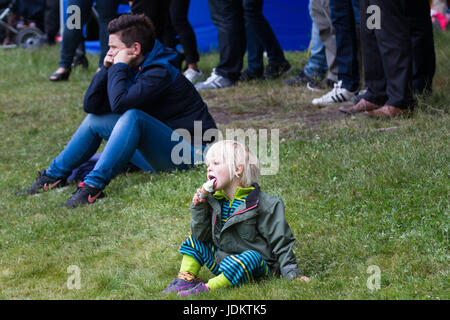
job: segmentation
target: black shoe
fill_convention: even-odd
[[[40,172],[37,178],[33,184],[27,189],[19,192],[18,195],[30,195],[45,191],[48,191],[57,188],[61,188],[67,185],[67,181],[66,178],[53,178],[49,177],[45,174],[45,170],[44,170]]]
[[[254,71],[250,69],[246,68],[241,74],[239,81],[245,81],[258,80],[256,79],[262,80],[264,79],[263,72]]]
[[[75,56],[75,57],[72,64],[72,68],[74,68],[78,66],[79,65],[81,65],[84,70],[88,69],[89,63],[85,55],[83,54],[84,55],[79,55]]]
[[[335,82],[329,79],[323,79],[325,80],[316,81],[318,80],[313,80],[307,83],[307,89],[311,91],[316,92],[328,91],[334,88]]]
[[[98,199],[105,197],[105,195],[102,191],[102,189],[100,189],[86,185],[84,182],[79,182],[77,189],[72,195],[67,202],[61,205],[60,207],[74,208],[74,207],[85,204],[92,204]]]
[[[292,69],[292,67],[288,61],[284,61],[284,62],[277,64],[269,64],[266,69],[264,73],[264,77],[267,79],[274,79],[278,78],[283,75],[289,73]]]
[[[293,86],[298,86],[305,85],[309,82],[313,81],[313,79],[306,74],[305,74],[303,70],[299,72],[299,74],[291,78],[284,81],[285,86],[286,85]]]
[[[69,79],[69,76],[71,72],[71,69],[67,69],[67,71],[62,73],[54,73],[50,76],[49,80],[54,82],[59,81],[65,81]]]

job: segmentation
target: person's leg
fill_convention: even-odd
[[[120,115],[111,113],[104,115],[100,115],[88,114],[79,127],[65,148],[52,162],[46,171],[46,175],[53,178],[64,178],[69,176],[73,169],[74,169],[89,159],[98,149],[101,143],[102,139],[108,139]]]
[[[311,16],[314,23],[317,27],[319,31],[319,35],[323,46],[324,46],[328,69],[327,78],[328,79],[334,82],[338,82],[338,68],[336,60],[336,37],[334,28],[331,20],[329,4],[329,0],[311,0]]]
[[[96,5],[95,5],[99,15],[99,37],[101,50],[99,60],[99,67],[103,66],[103,61],[105,56],[109,49],[109,44],[108,46],[109,38],[107,28],[110,21],[114,19],[117,15],[117,10],[119,2],[118,0],[96,0]]]
[[[273,65],[280,64],[286,61],[283,51],[270,25],[263,14],[263,0],[243,0],[244,18],[247,24],[251,25],[251,30],[253,31],[253,35],[266,51],[269,59],[269,65]]]
[[[171,0],[170,9],[170,15],[172,24],[175,30],[179,37],[181,44],[183,48],[186,59],[186,64],[191,65],[196,64],[199,60],[199,53],[198,53],[196,36],[188,19],[188,13],[190,2],[190,0]]]
[[[245,53],[246,40],[245,28],[242,5],[242,0],[208,0],[211,18],[218,31],[218,35],[220,56],[220,60],[215,69],[215,73],[234,82],[238,80],[243,66],[243,57]]]
[[[375,35],[375,30],[368,28],[366,22],[361,25],[361,44],[365,74],[365,83],[368,90],[362,97],[364,99],[374,104],[382,106],[387,101],[386,88],[386,77],[384,72],[383,63],[376,36]],[[360,16],[362,21],[367,21],[369,14],[367,13],[367,9],[370,4],[370,0],[361,0]]]
[[[412,52],[413,74],[413,92],[416,94],[431,94],[432,88],[432,83],[436,67],[436,62],[432,23],[429,14],[430,8],[427,0],[418,0],[410,3],[407,8],[409,21],[411,29]]]
[[[248,58],[247,56],[248,64],[247,69],[251,71],[253,74],[262,76],[264,69],[264,62],[263,58],[264,52],[264,48],[263,46],[255,35],[255,31],[252,25],[246,21],[245,23],[247,39],[247,50]]]
[[[117,173],[131,158],[137,149],[152,168],[158,172],[176,169],[189,169],[189,161],[193,162],[193,157],[194,149],[191,144],[181,139],[181,137],[170,128],[161,122],[142,111],[135,109],[131,109],[121,115],[110,135],[101,157],[92,171],[88,174],[84,180],[85,184],[92,186],[99,189],[104,189],[109,182]],[[190,153],[181,155],[181,157],[177,154],[172,155],[175,146],[179,145],[182,144],[181,150]]]
[[[411,5],[409,1],[403,0],[394,1],[386,0],[371,0],[370,3],[379,6],[381,10],[382,20],[380,29],[375,29],[375,33],[380,53],[383,63],[384,73],[386,77],[386,92],[388,99],[385,104],[402,109],[406,109],[412,106],[413,102],[412,91],[412,56],[411,35],[408,21],[406,17],[407,7]]]
[[[51,44],[51,45],[55,44],[55,37],[59,30],[59,0],[46,0],[45,17],[44,21],[45,27],[45,32],[47,39],[47,44]]]
[[[319,34],[319,30],[313,21],[312,25],[311,40],[311,51],[310,56],[304,69],[304,73],[313,80],[318,81],[324,78],[324,76],[327,71],[328,67],[325,53],[325,49],[321,41]]]
[[[213,244],[209,242],[203,242],[198,240],[191,234],[182,244],[179,250],[182,255],[182,262],[177,276],[161,293],[170,293],[187,291],[193,288],[199,284],[204,286],[204,285],[197,276],[202,266],[206,265],[216,276],[218,273],[218,266],[214,263],[215,259],[215,249]]]
[[[337,51],[336,59],[338,66],[338,77],[339,81],[342,81],[342,87],[353,93],[358,90],[360,85],[360,80],[358,58],[358,50],[356,30],[356,23],[353,4],[353,0],[330,0],[330,8],[331,16],[336,35],[336,41]]]
[[[206,266],[213,274],[218,275],[219,273],[219,266],[214,263],[215,259],[215,253],[214,246],[212,243],[199,241],[191,234],[183,243],[180,248],[180,253],[184,256],[188,256],[193,258],[197,263],[197,265],[189,259],[183,262],[180,268],[180,272],[189,272],[197,276],[199,270],[202,266]]]
[[[212,290],[222,286],[224,282],[217,278],[223,274],[224,278],[226,278],[232,287],[233,286],[248,283],[253,280],[269,275],[270,271],[266,262],[258,252],[251,250],[249,250],[239,254],[227,256],[221,263],[219,269],[220,275],[217,277],[210,280],[207,285]],[[218,286],[215,286],[215,279],[219,280]]]
[[[68,0],[68,8],[72,5],[78,6],[80,9],[81,15],[80,19],[81,23],[81,29],[76,28],[70,29],[68,28],[67,21],[64,25],[63,38],[61,48],[59,67],[64,69],[69,70],[73,61],[76,49],[83,38],[82,32],[82,28],[86,23],[89,16],[93,0]]]

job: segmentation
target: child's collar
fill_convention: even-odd
[[[256,188],[252,186],[248,187],[240,187],[238,186],[234,195],[234,198],[231,200],[244,200],[243,198],[247,196],[248,196],[249,193],[255,189]],[[220,200],[225,199],[229,201],[230,201],[226,195],[223,190],[217,190],[213,195],[215,199]]]

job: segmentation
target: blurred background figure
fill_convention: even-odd
[[[170,0],[170,21],[176,33],[183,48],[184,58],[185,58],[187,67],[184,73],[185,77],[192,83],[196,83],[203,77],[203,73],[199,69],[197,63],[199,60],[199,55],[196,36],[188,19],[188,15],[190,0]]]
[[[283,51],[270,25],[263,14],[263,0],[243,0],[243,8],[245,23],[247,41],[248,61],[248,67],[242,72],[239,81],[247,81],[255,79],[275,79],[288,72],[292,69],[290,64],[286,59]],[[267,69],[264,71],[264,63],[263,56],[265,50],[269,59]]]
[[[60,9],[59,4],[60,0],[46,0],[44,20],[44,30],[45,34],[42,39],[43,44],[52,45],[56,43],[55,39],[60,29],[60,15],[59,11]]]
[[[304,68],[301,72],[292,78],[283,82],[287,85],[295,86],[302,85],[306,85],[309,90],[314,91],[320,91],[333,88],[338,79],[338,72],[336,60],[336,38],[330,15],[329,0],[311,0],[309,4],[310,15],[312,19],[312,25],[310,51],[310,55]]]
[[[74,5],[80,7],[81,17],[81,28],[68,28],[67,23],[64,24],[63,38],[61,46],[61,52],[59,66],[57,70],[50,76],[49,81],[57,81],[68,80],[77,48],[83,41],[82,27],[86,24],[91,12],[91,10],[94,0],[68,0],[67,7]],[[95,8],[98,14],[100,49],[101,51],[98,65],[99,69],[103,64],[104,58],[109,48],[108,43],[108,35],[107,28],[108,24],[116,15],[119,2],[118,0],[95,0]]]
[[[430,9],[428,0],[418,0],[414,1],[400,0],[395,1],[385,0],[361,0],[361,20],[366,21],[370,15],[366,12],[368,5],[377,5],[380,9],[382,14],[381,27],[369,29],[364,22],[361,29],[362,48],[365,71],[365,81],[368,87],[368,91],[356,105],[349,107],[342,107],[338,110],[348,114],[364,112],[371,117],[378,118],[390,118],[406,114],[413,109],[416,102],[414,94],[430,94],[436,65],[432,27],[429,13]]]
[[[246,32],[243,11],[242,0],[210,0],[208,1],[211,18],[218,31],[219,49],[219,62],[206,81],[197,83],[195,87],[199,90],[212,89],[219,89],[233,86],[239,79],[243,64],[243,59],[246,49]]]
[[[313,105],[328,106],[347,104],[352,104],[352,99],[358,94],[360,87],[360,61],[359,52],[360,4],[360,0],[329,0],[331,17],[336,36],[336,60],[338,68],[338,82],[331,91],[319,98],[312,100]]]

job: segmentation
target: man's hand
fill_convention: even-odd
[[[194,194],[192,202],[194,206],[199,205],[197,204],[205,203],[206,201],[206,199],[204,199],[200,198],[200,195],[201,189],[197,189],[196,193]]]
[[[126,48],[119,51],[114,58],[114,64],[120,63],[124,63],[128,65],[129,65],[131,61],[135,59],[137,57],[135,54],[131,53],[131,50],[127,48]]]
[[[112,65],[114,64],[114,58],[111,56],[106,55],[104,59],[104,65],[106,69],[107,67],[107,69]]]

